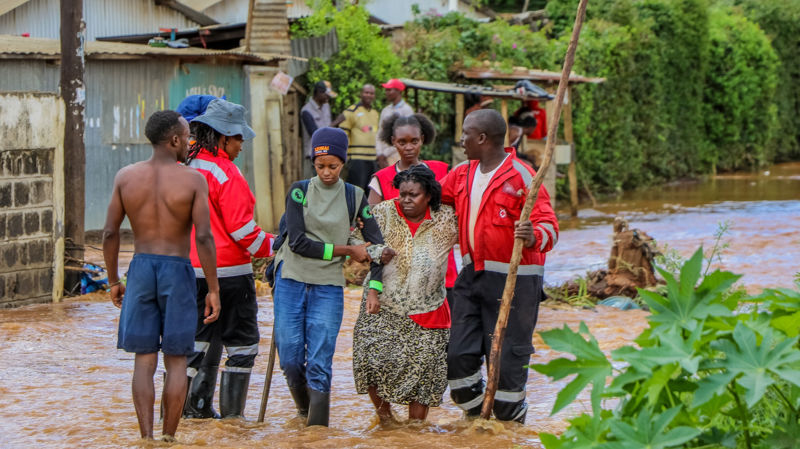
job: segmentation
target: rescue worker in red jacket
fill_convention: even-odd
[[[485,109],[472,112],[465,118],[461,143],[469,160],[454,168],[442,182],[442,203],[454,205],[458,219],[460,246],[464,263],[453,290],[451,336],[448,351],[448,381],[453,401],[470,417],[479,415],[484,397],[484,381],[481,374],[482,359],[488,358],[495,326],[515,238],[522,238],[525,243],[500,361],[499,382],[493,409],[496,419],[524,423],[527,411],[525,387],[528,373],[526,366],[533,352],[532,339],[542,293],[545,253],[553,248],[558,239],[558,224],[547,192],[542,186],[530,217],[520,216],[534,172],[517,159],[514,149],[503,147],[507,124],[496,110]]]
[[[222,418],[243,416],[250,376],[258,350],[260,336],[257,321],[257,303],[251,257],[263,258],[272,255],[271,249],[274,236],[261,230],[253,219],[255,199],[244,177],[233,162],[242,150],[243,141],[254,138],[255,132],[246,124],[244,107],[221,99],[210,101],[205,112],[191,121],[190,128],[196,141],[190,152],[188,165],[204,175],[208,184],[212,233],[215,239],[222,311],[219,320],[207,325],[199,320],[195,340],[195,354],[189,360],[187,373],[192,379],[183,416],[195,418],[218,417],[211,407],[219,362],[220,351],[208,351],[215,341],[224,345],[228,355],[220,382],[220,412]],[[197,275],[198,305],[199,311],[202,305],[200,299],[208,289],[199,264],[196,248],[192,245],[191,260]],[[203,361],[207,352],[215,354],[217,360]]]

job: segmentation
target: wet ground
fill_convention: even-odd
[[[141,443],[129,390],[134,357],[115,349],[118,312],[102,294],[93,294],[56,304],[0,311],[0,417],[0,448],[55,447],[162,447],[161,443]],[[626,216],[631,224],[688,257],[701,243],[709,248],[719,223],[730,221],[730,230],[723,239],[731,245],[723,251],[721,266],[746,275],[741,282],[750,290],[771,286],[790,286],[798,265],[796,230],[800,224],[800,164],[788,164],[755,174],[720,176],[705,182],[685,183],[623,195],[581,212],[578,219],[562,219],[560,243],[548,258],[546,282],[554,284],[604,265],[610,248],[611,224],[615,215]],[[334,363],[331,428],[304,429],[296,419],[285,382],[277,367],[265,423],[256,423],[267,361],[271,330],[271,299],[267,296],[260,297],[261,350],[250,386],[245,421],[184,420],[178,430],[179,447],[374,448],[490,448],[539,447],[539,432],[561,432],[566,418],[589,408],[579,401],[552,418],[548,415],[557,394],[567,382],[551,383],[533,371],[529,377],[526,396],[531,406],[526,425],[466,423],[449,400],[430,412],[428,425],[378,427],[368,397],[355,394],[351,373],[352,353],[352,330],[358,309],[359,291],[353,289],[346,294],[346,309]],[[538,331],[586,322],[606,352],[631,341],[647,325],[644,311],[623,312],[603,307],[591,310],[545,307],[540,312]],[[561,355],[547,348],[536,333],[532,363],[544,363]],[[161,391],[161,369],[156,375],[156,391]],[[406,413],[397,408],[401,420]]]

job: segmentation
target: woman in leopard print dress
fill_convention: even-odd
[[[396,257],[383,268],[383,293],[379,296],[366,288],[355,327],[353,342],[354,379],[358,393],[368,393],[382,419],[390,418],[390,403],[409,405],[409,419],[425,420],[429,407],[439,405],[447,385],[446,349],[449,339],[450,315],[444,284],[448,255],[457,240],[456,215],[451,207],[441,205],[441,188],[430,169],[420,164],[396,175],[393,185],[400,190],[398,199],[386,201],[373,206],[372,212],[378,222],[387,245],[396,251]]]

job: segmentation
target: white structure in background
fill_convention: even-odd
[[[390,25],[401,25],[408,21],[413,20],[412,5],[416,4],[422,14],[445,14],[451,11],[459,11],[470,17],[477,19],[489,19],[489,15],[479,12],[468,2],[461,0],[369,0],[362,3],[372,16]],[[216,20],[221,23],[238,23],[246,21],[249,0],[178,0],[183,4]],[[312,11],[305,0],[287,0],[287,15],[290,21],[296,19],[310,15]]]

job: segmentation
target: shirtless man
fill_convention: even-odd
[[[153,439],[154,374],[157,366],[159,348],[163,353],[167,373],[162,401],[164,412],[162,439],[173,442],[187,392],[186,357],[194,352],[194,338],[197,322],[195,273],[189,260],[191,231],[194,224],[196,232],[195,242],[208,285],[205,307],[206,324],[215,321],[220,313],[219,288],[216,273],[215,245],[210,227],[207,181],[198,171],[176,163],[185,161],[189,148],[188,144],[189,132],[188,123],[176,111],[155,112],[146,123],[145,134],[154,147],[151,159],[122,168],[116,175],[104,231],[103,248],[112,302],[122,309],[119,323],[118,348],[135,353],[132,393],[142,439]],[[128,272],[127,293],[118,278],[119,227],[127,214],[134,236],[134,255]]]

